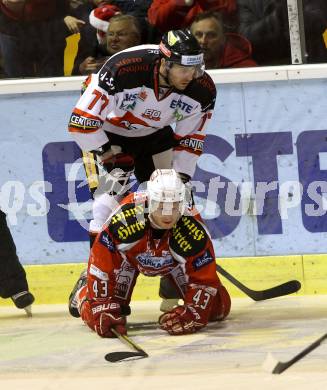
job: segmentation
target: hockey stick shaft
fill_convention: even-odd
[[[127,345],[138,352],[142,353],[145,355],[147,355],[145,351],[138,345],[126,335],[123,335],[118,332],[113,328],[111,328],[111,330],[119,340]]]
[[[272,373],[276,374],[280,374],[281,373],[290,367],[305,356],[315,349],[324,342],[327,338],[327,334],[325,334],[311,344],[302,351],[287,362],[279,362],[273,370]]]
[[[259,301],[274,298],[280,296],[287,295],[293,293],[297,291],[301,288],[301,283],[296,280],[289,281],[280,285],[267,289],[259,291],[253,290],[247,287],[224,269],[220,265],[216,264],[216,270],[233,284],[252,299],[256,301]]]

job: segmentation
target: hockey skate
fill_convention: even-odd
[[[31,317],[32,313],[31,306],[35,299],[33,295],[28,291],[23,291],[18,293],[11,296],[11,298],[15,305],[18,309],[24,309],[27,315],[27,316]]]
[[[78,307],[77,294],[83,286],[84,287],[87,283],[87,270],[84,270],[81,274],[72,291],[69,297],[69,303],[68,308],[69,306],[69,312],[73,317],[78,318],[80,317],[80,312],[79,314]]]

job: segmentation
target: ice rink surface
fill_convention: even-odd
[[[262,364],[269,351],[280,361],[287,361],[322,335],[327,332],[327,296],[296,296],[277,298],[268,301],[254,302],[246,298],[234,299],[230,317],[222,323],[212,323],[205,329],[194,335],[174,337],[159,329],[156,323],[159,314],[159,301],[147,302],[133,302],[132,314],[129,318],[129,336],[149,354],[149,358],[110,364],[103,357],[108,352],[131,350],[117,339],[102,339],[83,325],[81,320],[70,317],[65,305],[33,305],[33,318],[27,318],[22,311],[9,307],[0,307],[0,390],[7,390],[122,390],[185,390],[246,390],[294,389],[327,390],[327,341],[279,376],[263,371]]]

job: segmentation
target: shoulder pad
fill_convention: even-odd
[[[111,216],[108,228],[109,231],[115,239],[122,243],[131,243],[138,240],[143,237],[145,231],[149,222],[147,218],[146,219],[144,204],[127,203],[121,206],[115,214]]]
[[[206,231],[200,222],[197,221],[194,217],[190,216],[183,216],[177,223],[173,229],[169,244],[173,251],[180,255],[184,257],[189,256],[195,256],[205,248],[208,238],[207,232]]]
[[[205,72],[204,75],[192,81],[187,88],[184,93],[191,98],[201,104],[201,112],[206,112],[209,110],[213,110],[215,105],[216,95],[216,87],[213,81],[210,76]]]

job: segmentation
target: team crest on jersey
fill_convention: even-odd
[[[122,206],[111,218],[108,228],[111,234],[118,240],[122,243],[131,243],[138,240],[143,237],[146,228],[148,224],[148,221],[145,217],[145,210],[143,204],[138,204],[130,203]]]
[[[211,254],[209,250],[207,250],[203,255],[195,259],[192,263],[194,269],[197,270],[210,263],[214,261],[214,259]]]
[[[183,216],[173,228],[172,236],[169,243],[172,250],[183,257],[188,256],[193,256],[200,252],[204,249],[207,242],[207,234],[204,228],[194,217],[188,216]]]

